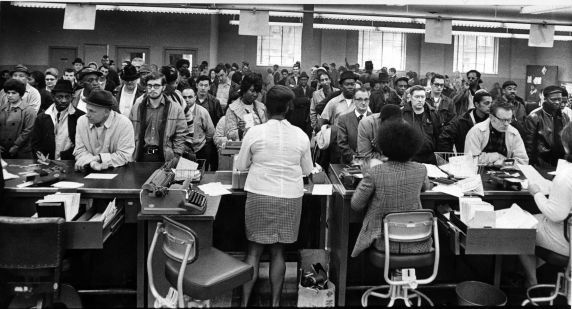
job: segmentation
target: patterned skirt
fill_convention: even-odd
[[[292,243],[297,241],[300,222],[302,206],[302,197],[296,198],[281,198],[248,192],[245,207],[245,224],[246,236],[249,241],[255,242],[261,244],[288,243]]]

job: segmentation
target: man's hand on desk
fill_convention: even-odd
[[[92,162],[99,163],[98,160],[99,160],[99,156],[85,156],[76,160],[76,161],[74,165],[76,171],[82,171],[88,166],[90,166],[91,168],[92,163]],[[101,169],[101,165],[99,168]],[[95,169],[93,166],[92,168]]]
[[[483,152],[479,157],[479,164],[492,165],[503,165],[504,162],[507,158],[501,154],[497,152],[487,153]]]

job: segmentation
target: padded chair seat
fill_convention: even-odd
[[[542,247],[537,246],[535,249],[535,255],[539,257],[548,263],[557,267],[561,267],[563,268],[567,266],[569,262],[569,257],[567,256],[561,255],[557,253]]]
[[[435,251],[430,251],[432,252],[417,254],[390,254],[390,269],[405,268],[415,268],[420,267],[433,266],[435,257]],[[376,267],[382,269],[385,267],[385,252],[377,250],[372,246],[369,250],[368,255],[371,263]]]
[[[187,265],[183,281],[183,289],[186,295],[196,299],[205,300],[210,299],[243,284],[251,279],[253,274],[253,267],[215,248],[211,248],[201,249],[197,260],[192,263]],[[165,265],[165,271],[166,277],[173,287],[177,287],[177,280],[180,264],[174,260],[168,259]]]

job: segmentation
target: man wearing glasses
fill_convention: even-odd
[[[556,86],[548,86],[543,91],[544,100],[542,107],[531,112],[526,118],[524,128],[525,133],[524,137],[526,150],[530,159],[530,164],[548,168],[552,168],[556,167],[558,160],[564,158],[565,153],[561,140],[561,132],[564,127],[570,120],[567,115],[562,113],[562,109],[565,105],[566,101],[563,97],[563,88]]]
[[[164,92],[166,85],[166,79],[160,72],[153,72],[145,77],[144,81],[147,89],[147,94],[137,99],[131,110],[129,118],[133,125],[135,137],[135,150],[133,158],[138,162],[163,162],[179,158],[185,151],[185,138],[188,132],[186,120],[182,106],[177,102],[172,101]]]
[[[479,78],[481,77],[481,73],[476,70],[471,70],[467,72],[467,78],[468,82],[465,86],[465,89],[460,89],[458,94],[454,97],[453,101],[455,106],[455,115],[461,115],[470,109],[474,107],[473,99],[475,92],[481,89],[480,84],[483,81]]]
[[[38,115],[35,121],[30,140],[33,154],[35,158],[44,157],[49,159],[64,160],[74,160],[73,152],[75,145],[76,129],[77,121],[79,117],[85,114],[70,104],[73,98],[73,88],[71,82],[67,80],[59,79],[52,90],[54,102],[48,109]]]
[[[527,116],[526,109],[524,101],[521,97],[517,96],[517,84],[513,81],[505,81],[502,86],[503,91],[503,95],[499,97],[499,101],[507,102],[513,106],[513,120],[512,124],[519,132],[523,137],[525,133],[524,128],[524,123]]]
[[[358,125],[361,120],[367,116],[371,115],[371,111],[368,111],[368,108],[370,99],[365,88],[361,88],[356,90],[353,100],[355,106],[355,110],[341,115],[338,118],[337,126],[338,132],[337,137],[337,141],[341,154],[341,163],[348,164],[352,162],[357,154],[357,145]]]
[[[435,108],[440,117],[442,122],[441,126],[446,126],[456,115],[454,106],[452,100],[446,96],[442,94],[445,84],[445,77],[440,74],[434,74],[430,81],[431,92],[426,99],[426,103]]]
[[[510,125],[513,119],[513,109],[511,104],[504,102],[494,102],[491,108],[490,117],[486,120],[473,126],[466,136],[464,151],[478,157],[479,164],[492,165],[502,165],[506,159],[513,159],[520,164],[528,164],[529,160],[523,140],[517,129]]]

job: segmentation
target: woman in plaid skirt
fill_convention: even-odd
[[[299,128],[291,124],[284,118],[294,98],[292,90],[285,86],[277,85],[268,90],[266,100],[267,122],[250,128],[245,134],[240,152],[236,160],[235,169],[249,171],[245,186],[247,193],[245,212],[246,235],[249,243],[246,262],[254,266],[254,275],[252,280],[244,285],[243,292],[242,307],[247,306],[253,287],[258,277],[259,261],[265,246],[269,245],[271,253],[270,278],[272,297],[272,306],[279,306],[285,271],[285,264],[282,245],[297,241],[301,213],[303,192],[303,175],[309,175],[313,167],[308,136]]]

